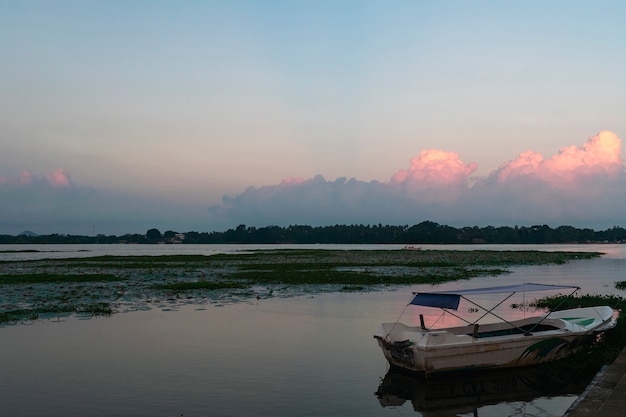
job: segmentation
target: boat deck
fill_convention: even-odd
[[[540,325],[532,324],[528,324],[523,326],[485,332],[479,332],[474,335],[473,333],[469,333],[468,336],[473,336],[477,338],[483,338],[492,337],[513,335],[518,334],[531,334],[537,332],[542,332],[554,330],[559,330],[559,328],[551,325],[539,324]]]

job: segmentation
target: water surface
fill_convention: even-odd
[[[410,299],[412,290],[432,289],[428,286],[409,286],[368,293],[330,293],[290,298],[275,298],[218,306],[209,303],[176,307],[156,306],[149,310],[117,314],[109,318],[82,319],[74,317],[37,321],[31,324],[0,328],[2,368],[0,387],[3,416],[66,416],[70,415],[109,416],[125,415],[148,416],[317,416],[324,415],[345,416],[416,415],[432,416],[479,415],[501,416],[518,415],[561,416],[584,388],[558,375],[551,376],[556,382],[543,386],[537,383],[547,378],[530,375],[488,375],[481,380],[442,381],[425,385],[390,375],[386,363],[372,335],[380,322],[395,321]],[[622,245],[520,246],[507,245],[486,248],[602,251],[608,254],[599,259],[572,262],[564,265],[515,267],[512,274],[441,285],[438,289],[533,282],[579,285],[584,293],[625,295],[614,289],[614,281],[622,281],[626,259]],[[0,253],[0,260],[16,256],[41,256],[66,257],[116,254],[212,253],[245,250],[251,247],[200,245],[84,245],[44,245],[36,248],[47,252],[20,254]],[[405,322],[417,322],[417,314],[408,310],[401,319]],[[485,249],[485,246],[438,247],[444,249]],[[371,249],[379,246],[365,245],[359,248]],[[356,245],[333,247],[354,249]],[[486,395],[495,390],[503,395]]]

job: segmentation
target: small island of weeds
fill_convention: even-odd
[[[51,315],[75,314],[108,315],[120,309],[136,309],[159,303],[226,303],[256,300],[269,297],[284,297],[333,291],[369,291],[395,285],[428,284],[506,274],[510,266],[554,264],[599,257],[602,253],[592,252],[509,251],[470,250],[466,251],[439,250],[264,250],[233,254],[145,256],[103,256],[63,259],[48,259],[32,261],[0,261],[0,323],[13,323]]]

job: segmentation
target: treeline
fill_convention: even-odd
[[[199,244],[383,244],[517,244],[626,242],[626,229],[617,226],[603,231],[567,226],[552,228],[546,225],[503,227],[467,227],[457,228],[426,221],[413,226],[367,225],[346,225],[318,226],[294,225],[286,227],[270,226],[257,228],[242,225],[224,232],[193,232],[180,233],[169,230],[162,234],[158,229],[149,229],[145,235],[137,234],[129,234],[121,236],[80,236],[55,234],[51,235],[0,235],[0,244],[83,244],[106,243],[174,243]]]

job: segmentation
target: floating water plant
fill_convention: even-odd
[[[0,275],[0,285],[15,284],[51,283],[72,282],[99,282],[120,281],[120,278],[111,274],[98,274],[94,273],[76,274],[56,274],[43,272],[45,273],[14,274],[12,275]]]
[[[178,282],[174,283],[153,285],[151,288],[161,290],[186,291],[200,289],[210,290],[225,289],[231,289],[235,288],[240,289],[249,287],[245,283],[229,281],[198,281],[194,282]]]
[[[31,309],[25,309],[0,312],[0,323],[28,321],[35,320],[44,316],[59,315],[77,313],[88,313],[92,316],[108,316],[112,315],[114,311],[110,304],[101,302],[100,303],[73,305],[62,305],[50,304],[41,306]]]
[[[238,302],[253,299],[261,293],[253,287],[259,285],[269,289],[263,297],[278,295],[282,297],[331,291],[368,291],[383,286],[437,283],[510,273],[505,267],[516,265],[558,264],[572,260],[593,258],[602,255],[596,252],[486,251],[421,250],[417,251],[395,250],[366,250],[280,249],[209,255],[105,256],[0,262],[0,315],[0,323],[45,317],[49,314],[111,314],[115,306],[137,309],[178,294],[171,302],[187,304],[208,299],[224,302]]]

